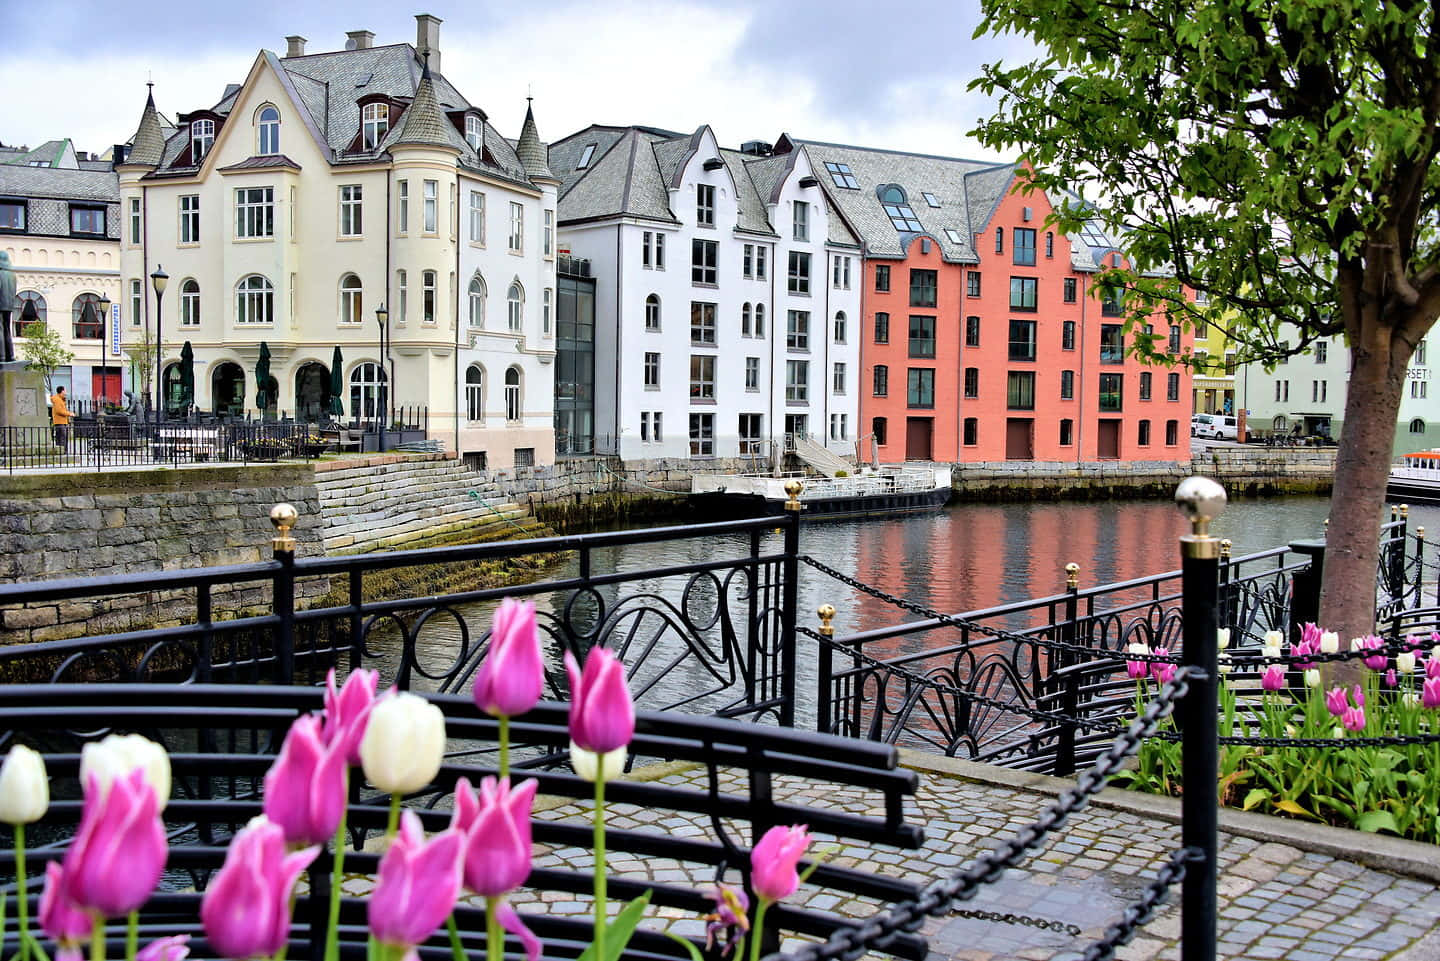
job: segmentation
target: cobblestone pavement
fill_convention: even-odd
[[[1221,832],[1218,955],[1222,959],[1309,961],[1431,961],[1435,939],[1419,944],[1440,917],[1440,887],[1279,843],[1266,843]],[[1135,901],[1171,848],[1179,846],[1179,826],[1124,812],[1091,807],[1071,817],[1060,835],[948,916],[930,919],[921,931],[930,939],[933,961],[1029,961],[1074,959]],[[925,772],[917,797],[907,804],[907,818],[926,827],[927,843],[916,852],[845,845],[830,857],[830,862],[921,881],[943,877],[1035,818],[1051,798],[1042,794]],[[1116,956],[1121,961],[1179,959],[1179,889],[1171,900]],[[678,837],[710,837],[714,831],[707,818],[614,805],[610,821],[617,828],[662,832]],[[708,886],[715,878],[699,866],[614,852],[609,861],[610,874]],[[811,806],[874,814],[859,795],[796,779],[776,778],[775,798]],[[561,892],[520,892],[512,897],[519,910],[589,916],[590,899]],[[805,885],[795,898],[812,908],[859,918],[875,913],[883,906]],[[535,865],[589,870],[588,849],[537,846]],[[704,932],[701,920],[656,908],[646,924],[692,935]],[[537,818],[586,822],[588,805],[564,803],[537,812]],[[987,920],[979,912],[1023,915],[1046,926]],[[699,768],[668,773],[663,780],[700,784]],[[356,895],[369,886],[368,878],[350,878],[344,886]]]

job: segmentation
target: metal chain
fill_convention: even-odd
[[[1011,913],[1004,913],[974,909],[962,909],[951,912],[951,916],[968,918],[1006,924],[1027,926],[1045,930],[1052,930],[1077,937],[1083,932],[1078,925],[1058,921]]]
[[[1062,793],[1040,816],[990,851],[981,854],[967,867],[927,885],[915,900],[897,905],[852,927],[837,929],[824,943],[805,945],[788,957],[796,961],[818,961],[835,958],[857,961],[873,946],[883,947],[895,933],[917,930],[926,917],[946,914],[954,902],[971,900],[983,885],[999,880],[1004,871],[1018,864],[1051,833],[1088,802],[1138,749],[1143,739],[1152,734],[1161,720],[1170,714],[1176,701],[1188,692],[1188,680],[1199,673],[1182,666],[1148,706],[1092,765],[1077,778],[1075,787]]]
[[[1187,861],[1199,860],[1205,856],[1199,849],[1188,847],[1173,851],[1152,882],[1146,887],[1143,897],[1137,902],[1126,906],[1119,921],[1107,929],[1102,939],[1089,945],[1081,956],[1083,961],[1107,961],[1113,957],[1115,949],[1130,942],[1137,928],[1148,922],[1157,908],[1167,900],[1170,888],[1184,879]]]

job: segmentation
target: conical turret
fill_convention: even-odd
[[[556,180],[548,165],[548,152],[546,146],[541,143],[529,98],[527,98],[527,111],[520,136],[516,145],[516,152],[527,175],[533,180]]]
[[[403,115],[400,131],[390,145],[413,145],[455,147],[451,133],[453,129],[440,109],[435,93],[433,80],[427,64],[423,72],[412,102]]]
[[[129,164],[144,165],[154,167],[160,164],[164,156],[165,140],[152,92],[147,92],[147,99],[138,128],[132,139],[132,145],[125,162]]]

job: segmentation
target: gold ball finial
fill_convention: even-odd
[[[1400,518],[1408,518],[1408,504],[1404,504],[1402,503],[1399,508]]]
[[[1065,565],[1066,577],[1066,585],[1068,589],[1074,589],[1078,587],[1078,577],[1080,569],[1079,563],[1071,562]]]
[[[1421,526],[1417,528],[1417,539],[1423,540],[1425,536],[1425,528]]]
[[[817,609],[817,613],[822,623],[820,629],[820,633],[824,636],[829,637],[833,637],[834,633],[832,622],[836,614],[836,610],[834,606],[827,603],[821,606]]]
[[[791,479],[784,484],[783,488],[789,497],[784,506],[787,511],[798,511],[802,510],[802,506],[799,500],[799,495],[803,491],[804,487],[800,481]]]
[[[1232,540],[1227,538],[1221,540],[1221,556],[1227,558],[1231,556],[1233,545]]]
[[[290,532],[294,527],[298,517],[298,511],[292,504],[283,502],[273,506],[268,517],[276,529],[276,534],[272,539],[272,547],[274,551],[294,553],[296,542]]]

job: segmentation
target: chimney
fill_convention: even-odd
[[[300,57],[305,55],[305,50],[306,38],[298,35],[292,35],[285,38],[287,42],[287,48],[286,57]]]
[[[429,14],[416,15],[417,27],[416,48],[432,74],[440,74],[439,26],[442,19]]]
[[[112,148],[112,156],[111,161],[113,169],[124,163],[126,160],[129,149],[128,145],[122,144],[115,144]]]
[[[347,41],[345,47],[346,50],[353,50],[368,49],[373,47],[374,33],[367,30],[353,30],[347,32]]]

